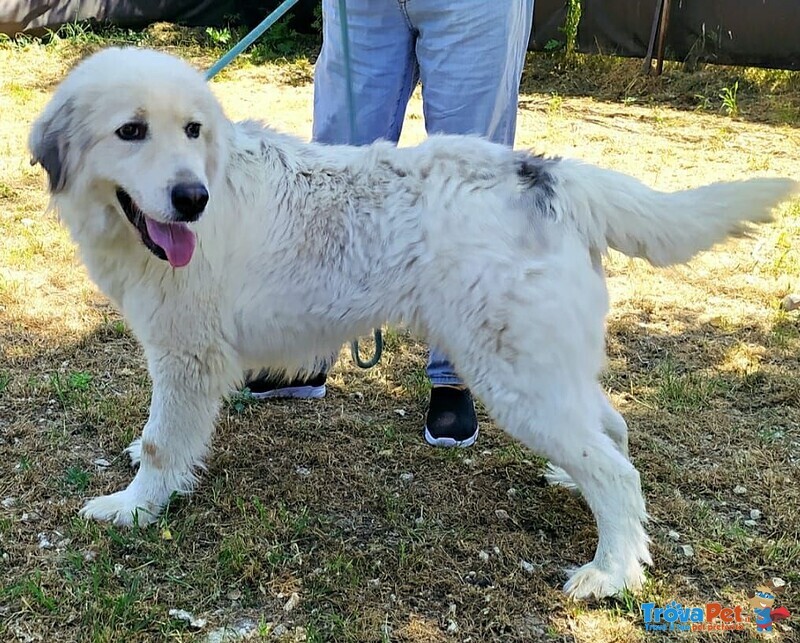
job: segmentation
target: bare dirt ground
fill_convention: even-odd
[[[761,639],[754,632],[647,634],[638,604],[746,605],[746,593],[767,578],[780,577],[789,584],[779,600],[795,614],[777,626],[770,640],[800,641],[800,491],[800,385],[797,378],[800,325],[796,314],[779,310],[782,297],[800,289],[800,202],[784,207],[775,223],[760,229],[754,239],[734,241],[680,268],[660,271],[614,254],[606,262],[612,299],[605,387],[631,427],[631,454],[641,473],[651,519],[653,566],[643,595],[589,604],[571,602],[560,592],[566,568],[589,560],[597,537],[591,514],[580,499],[542,484],[543,461],[505,437],[484,415],[478,445],[458,452],[429,449],[420,436],[427,397],[423,344],[401,331],[388,331],[384,362],[367,373],[340,359],[324,401],[256,404],[245,396],[230,400],[219,420],[215,448],[201,487],[191,498],[175,500],[159,525],[133,532],[85,522],[75,514],[86,498],[123,487],[132,474],[120,451],[139,433],[147,415],[149,383],[139,347],[119,315],[89,281],[68,238],[47,206],[42,171],[29,165],[25,142],[29,125],[73,60],[98,43],[7,43],[0,48],[0,638],[5,641],[223,641],[222,627],[253,640],[374,641],[740,641]],[[752,175],[800,176],[800,81],[790,73],[708,68],[689,75],[672,66],[661,80],[640,79],[636,62],[586,58],[567,63],[532,55],[524,77],[516,146],[580,158],[634,175],[665,191]],[[303,57],[253,66],[244,60],[213,83],[231,118],[258,117],[279,129],[309,137],[312,65]],[[414,96],[402,144],[413,144],[425,136],[419,96]],[[169,41],[165,44],[206,66],[215,56]],[[737,80],[739,95],[726,106],[719,96]],[[174,610],[183,609],[206,622],[192,624]]]

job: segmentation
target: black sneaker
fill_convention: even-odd
[[[473,399],[468,389],[451,386],[434,386],[431,392],[430,404],[426,420],[424,435],[426,442],[432,446],[445,447],[468,447],[475,443],[479,430]]]
[[[323,398],[326,394],[326,384],[327,376],[324,372],[308,376],[301,376],[292,380],[289,380],[262,370],[254,378],[246,380],[245,385],[255,399],[289,398],[308,399]]]

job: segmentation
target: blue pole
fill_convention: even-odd
[[[290,9],[299,1],[297,0],[284,0],[281,4],[249,33],[231,49],[216,62],[206,73],[206,80],[210,80],[258,38],[276,22]]]

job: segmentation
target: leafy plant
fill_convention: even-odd
[[[577,48],[577,43],[578,29],[582,13],[581,0],[567,0],[567,11],[564,25],[560,29],[564,34],[566,39],[565,46],[565,52],[567,56],[572,56],[575,52]]]
[[[230,29],[226,27],[222,28],[206,27],[205,32],[209,40],[213,45],[221,48],[227,45],[231,41],[232,35]]]
[[[719,96],[722,101],[722,110],[728,115],[735,118],[739,113],[739,109],[737,96],[739,84],[737,80],[731,87],[724,87],[720,92]]]
[[[544,50],[548,52],[553,52],[558,50],[563,47],[563,42],[553,39],[549,39],[544,46]]]

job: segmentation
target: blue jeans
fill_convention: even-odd
[[[397,142],[400,136],[407,104],[418,81],[422,83],[423,111],[427,133],[475,134],[512,147],[514,140],[520,80],[532,23],[533,0],[347,0],[347,11],[356,126],[355,138],[351,141],[341,26],[337,0],[323,0],[323,46],[315,67],[313,137],[316,142],[335,144],[346,143],[362,145],[381,139]],[[432,347],[427,368],[428,375],[433,385],[458,385],[462,382],[445,355]]]

